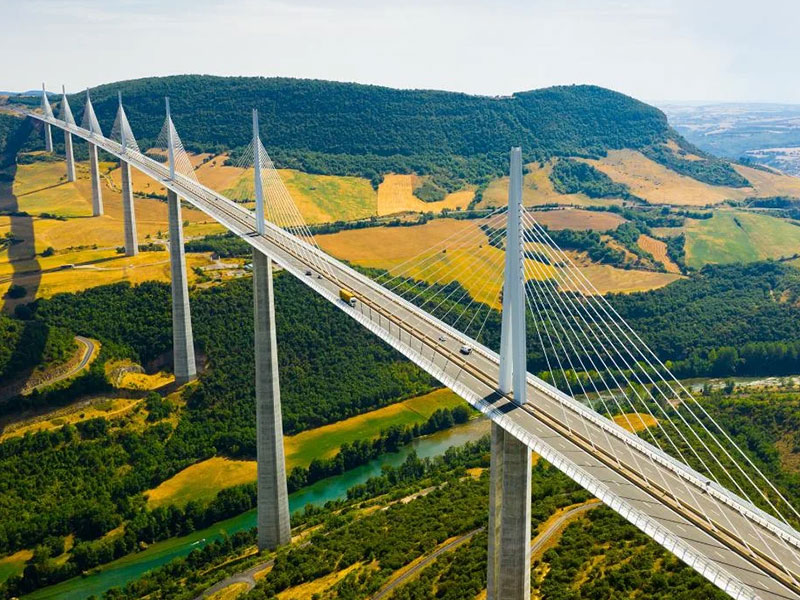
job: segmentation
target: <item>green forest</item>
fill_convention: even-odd
[[[24,375],[37,366],[53,366],[64,362],[71,357],[77,348],[72,334],[68,329],[36,321],[22,321],[0,314],[0,385]]]
[[[377,86],[304,79],[185,75],[124,81],[96,87],[90,91],[101,126],[109,130],[117,108],[117,92],[121,92],[134,132],[143,148],[154,143],[164,120],[163,97],[170,96],[174,121],[186,148],[197,151],[239,150],[247,145],[251,136],[249,110],[256,107],[261,115],[261,135],[278,166],[314,173],[364,176],[377,186],[386,172],[432,175],[430,184],[418,192],[423,200],[433,200],[467,182],[480,184],[505,173],[509,147],[521,145],[526,160],[543,160],[555,156],[602,157],[611,149],[629,148],[641,150],[668,167],[716,184],[747,185],[725,162],[708,160],[691,162],[664,151],[663,142],[677,138],[682,147],[693,148],[668,126],[665,115],[660,110],[609,89],[585,85],[560,86],[515,93],[508,97],[490,97],[429,90],[401,90]],[[85,98],[81,92],[68,98],[79,123]],[[0,147],[11,125],[0,120]]]
[[[6,490],[0,505],[0,552],[8,552],[75,532],[79,541],[71,561],[48,576],[58,578],[132,551],[138,541],[177,534],[188,523],[209,523],[247,510],[253,505],[252,491],[218,499],[220,505],[197,506],[194,517],[168,511],[151,521],[142,514],[143,501],[141,493],[199,460],[219,454],[235,457],[255,457],[251,281],[240,280],[192,294],[192,307],[196,344],[209,365],[198,382],[184,391],[185,406],[176,425],[163,420],[173,409],[167,402],[148,398],[145,430],[139,431],[101,417],[21,438],[12,438],[0,444],[0,487]],[[284,425],[287,434],[339,420],[433,389],[433,380],[288,275],[279,274],[275,281]],[[80,333],[100,340],[104,351],[87,373],[54,391],[35,395],[22,403],[8,402],[8,411],[31,403],[58,405],[80,398],[89,391],[109,388],[102,373],[104,361],[125,356],[147,365],[172,348],[169,285],[148,282],[137,287],[123,284],[94,288],[78,294],[63,294],[39,301],[19,311],[27,320],[8,319],[8,336],[19,330]],[[349,462],[367,459],[394,443],[389,433],[386,442],[364,451],[359,445],[343,451]],[[344,462],[314,465],[314,472],[296,473],[297,484],[339,470]],[[424,428],[426,432],[450,426],[464,414],[437,414]],[[126,520],[126,535],[100,545],[92,541]],[[47,580],[43,572],[24,584],[35,587]],[[405,435],[419,435],[420,430],[399,433]]]
[[[562,158],[555,163],[549,177],[553,184],[556,191],[563,194],[583,193],[592,198],[603,198],[612,197],[627,198],[631,195],[627,185],[613,182],[610,177],[587,163],[575,160]]]

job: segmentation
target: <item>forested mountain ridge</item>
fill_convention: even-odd
[[[308,79],[179,75],[108,83],[89,90],[103,131],[109,132],[117,109],[117,93],[121,92],[129,119],[142,147],[149,147],[157,137],[164,120],[164,96],[170,96],[173,119],[187,149],[217,152],[244,148],[251,139],[250,107],[259,109],[262,139],[278,165],[311,173],[364,176],[377,186],[385,173],[412,173],[435,176],[439,186],[453,192],[465,183],[480,184],[506,173],[508,148],[521,145],[526,161],[542,161],[555,156],[601,158],[610,150],[629,149],[641,151],[670,169],[715,185],[745,186],[749,183],[726,162],[705,156],[669,127],[665,114],[658,109],[620,93],[592,85],[557,86],[496,97],[430,90],[402,90],[379,86]],[[77,121],[81,119],[85,98],[82,92],[68,97]],[[688,162],[665,147],[670,139],[684,152],[700,155],[702,159]],[[14,98],[15,102],[39,103],[37,97]]]
[[[608,148],[639,148],[665,139],[670,132],[665,116],[659,110],[616,92],[593,86],[559,86],[496,98],[430,90],[401,90],[378,86],[304,79],[184,75],[124,81],[100,86],[91,90],[94,107],[102,124],[113,122],[119,90],[122,94],[128,116],[138,137],[156,138],[164,119],[164,96],[169,96],[176,125],[185,143],[206,146],[222,144],[232,148],[247,145],[251,135],[250,107],[260,109],[262,132],[267,144],[284,149],[339,154],[374,154],[383,156],[440,153],[469,157],[494,152],[506,152],[511,145],[522,145],[528,153],[558,154],[562,153],[601,154]],[[76,94],[69,98],[77,117],[82,112],[83,94]]]

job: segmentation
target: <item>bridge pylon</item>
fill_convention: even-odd
[[[92,188],[92,216],[100,216],[104,213],[102,197],[102,190],[99,169],[99,164],[97,148],[96,144],[87,141],[90,161],[90,172]],[[83,121],[92,135],[103,135],[99,129],[88,89],[87,90]]]
[[[290,520],[285,465],[275,317],[272,260],[254,248],[253,255],[254,336],[255,359],[257,440],[257,525],[259,550],[272,550],[291,541]],[[254,108],[253,117],[254,186],[256,198],[256,225],[258,233],[263,234],[265,230],[264,194],[261,173],[260,150],[261,146],[258,130],[258,113]]]
[[[41,102],[44,115],[51,118],[53,117],[53,112],[48,100],[44,82],[42,84],[42,95]],[[48,123],[44,123],[44,129],[45,145],[46,151],[52,153],[53,151],[53,146],[51,125]]]
[[[136,256],[138,252],[137,232],[132,190],[130,163],[121,157],[119,163],[121,173],[123,217],[124,225],[124,244],[126,256]],[[120,93],[118,97],[118,113],[117,120],[120,124],[119,131],[120,135],[121,153],[124,157],[127,152],[128,140],[126,140],[127,122]]]
[[[491,448],[487,600],[528,600],[530,596],[531,478],[531,453],[527,446],[493,422]],[[526,401],[526,346],[524,257],[522,215],[522,168],[520,148],[512,148],[510,156],[509,202],[507,216],[505,266],[503,295],[501,343],[499,371],[499,391],[504,394],[511,393],[515,403],[522,406]]]
[[[76,180],[74,157],[72,139],[72,134],[65,129],[64,132],[65,150],[66,166],[66,173],[67,181],[72,182]],[[62,95],[60,113],[61,119],[69,125],[76,125],[70,108],[65,90],[65,86],[62,85]]]
[[[183,225],[180,199],[175,191],[168,189],[167,198],[171,281],[174,372],[176,384],[184,384],[196,378],[196,367],[186,265],[184,246]],[[169,99],[166,98],[166,115],[169,133],[168,148],[170,167],[170,179],[174,179],[174,153],[171,135],[172,125],[169,106]]]

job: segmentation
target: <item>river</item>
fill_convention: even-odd
[[[210,527],[179,538],[174,538],[153,544],[143,551],[129,555],[107,564],[86,577],[78,577],[36,591],[23,597],[27,600],[57,599],[62,600],[82,600],[91,595],[100,596],[110,588],[121,586],[140,577],[146,572],[163,565],[175,558],[187,555],[194,549],[219,538],[225,534],[230,535],[238,531],[256,527],[256,514],[254,509],[238,516],[217,523]],[[413,450],[422,458],[443,454],[448,448],[462,445],[469,441],[475,441],[489,432],[490,422],[484,418],[479,418],[462,425],[415,440],[395,453],[385,454],[364,465],[337,476],[325,479],[294,493],[289,496],[290,511],[295,512],[309,505],[321,505],[329,501],[346,497],[347,489],[380,474],[383,465],[399,466]]]

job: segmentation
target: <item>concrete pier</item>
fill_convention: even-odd
[[[53,151],[53,146],[52,131],[50,123],[44,123],[44,131],[45,143],[46,151],[52,153]]]
[[[284,455],[275,320],[272,263],[268,257],[257,251],[253,251],[253,288],[254,292],[256,407],[257,431],[257,512],[258,546],[260,550],[272,550],[291,541],[290,524]]]
[[[488,548],[487,600],[495,600],[500,597],[499,592],[499,583],[501,575],[499,550],[500,546],[503,480],[503,446],[505,431],[492,421],[491,428],[490,474],[489,503]]]
[[[531,449],[493,422],[491,448],[489,526],[487,600],[526,600],[530,598],[531,482]]]
[[[493,422],[490,464],[490,492],[487,588],[487,600],[530,600],[531,476],[531,449]],[[510,176],[500,353],[499,392],[512,395],[513,401],[518,405],[526,404],[526,366],[525,282],[523,266],[524,255],[522,217],[522,161],[520,148],[513,148],[510,157]]]
[[[99,216],[103,214],[102,188],[100,179],[97,146],[91,143],[88,143],[90,162],[90,172],[92,188],[92,216]]]
[[[130,166],[127,161],[120,160],[119,165],[120,165],[122,186],[122,199],[124,226],[124,238],[125,252],[126,256],[134,256],[138,254],[138,248],[136,224],[132,190]]]
[[[69,182],[74,182],[76,179],[74,157],[72,141],[72,135],[65,130],[64,134],[65,144],[66,166],[66,177]]]
[[[171,274],[174,369],[176,383],[183,384],[194,379],[196,375],[195,355],[194,350],[185,256],[184,249],[180,200],[175,192],[168,190],[168,220]]]

